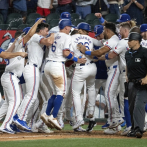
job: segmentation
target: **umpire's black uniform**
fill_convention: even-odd
[[[129,110],[131,115],[132,129],[128,136],[135,136],[139,138],[143,137],[142,136],[144,126],[145,116],[145,106],[147,102],[147,85],[141,85],[141,79],[143,79],[147,74],[147,49],[141,46],[136,50],[131,49],[126,52],[125,56],[127,68],[127,74],[129,82],[128,85],[128,94],[129,106]],[[131,33],[128,38],[131,42],[131,40],[136,40],[141,41],[141,37],[140,34],[136,33]]]

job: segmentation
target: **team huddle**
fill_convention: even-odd
[[[18,33],[14,42],[9,44],[8,48],[5,52],[18,53],[6,59],[7,64],[4,72],[1,78],[1,82],[4,90],[5,100],[0,110],[0,119],[5,118],[0,128],[1,133],[2,132],[13,134],[16,132],[38,132],[53,133],[52,128],[55,128],[60,131],[64,126],[63,120],[65,119],[70,122],[74,131],[84,131],[91,132],[96,123],[94,114],[96,98],[98,93],[98,89],[103,85],[104,95],[108,110],[108,118],[104,133],[107,134],[115,134],[121,130],[121,125],[124,121],[123,117],[127,117],[126,128],[121,134],[126,136],[131,129],[131,119],[129,115],[127,97],[124,98],[126,77],[126,67],[125,54],[129,49],[128,38],[130,30],[135,27],[128,22],[122,21],[123,17],[129,17],[124,15],[119,19],[120,23],[118,33],[115,24],[103,20],[100,13],[95,14],[101,21],[102,25],[95,26],[95,39],[87,35],[91,30],[90,24],[83,22],[78,24],[76,28],[72,25],[70,13],[66,12],[63,12],[60,17],[59,26],[55,27],[48,31],[49,26],[45,22],[44,18],[37,19],[35,24],[30,28],[25,28],[22,35]],[[106,64],[108,78],[97,85],[95,77],[98,71],[95,63],[99,60],[104,60]],[[86,130],[81,127],[84,125],[83,113],[84,113],[86,98],[86,92],[88,97],[87,104],[86,116],[89,120],[89,124]],[[99,46],[98,50],[94,49],[94,46]],[[124,115],[124,102],[125,103],[126,110]],[[73,113],[71,116],[71,109],[73,106]],[[20,52],[26,53],[20,56]],[[119,93],[119,104],[117,97]],[[144,40],[141,44],[146,44]],[[1,55],[3,52],[1,49]]]

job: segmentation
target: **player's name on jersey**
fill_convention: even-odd
[[[88,41],[90,43],[91,43],[91,39],[90,41],[89,37],[83,36],[81,36],[74,39],[77,40],[73,42],[77,43],[80,41],[78,40],[84,39]],[[78,42],[76,42],[76,41],[77,41]]]
[[[58,36],[55,37],[55,40],[60,39],[62,37],[58,35]]]

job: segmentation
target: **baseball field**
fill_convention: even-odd
[[[145,133],[141,139],[134,138],[130,138],[123,136],[120,135],[121,131],[115,135],[107,135],[103,134],[103,130],[101,129],[101,125],[97,125],[91,133],[81,132],[76,132],[72,131],[72,129],[67,123],[62,131],[58,131],[54,130],[55,132],[51,134],[39,133],[23,133],[11,134],[1,133],[0,136],[0,147],[48,147],[46,146],[53,147],[147,147],[147,132]],[[85,128],[88,126],[86,125],[83,127]]]

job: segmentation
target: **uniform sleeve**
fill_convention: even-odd
[[[1,52],[5,51],[1,48],[0,49],[0,55],[1,53]]]
[[[117,45],[113,50],[113,52],[117,53],[115,54],[120,54],[124,49],[124,43],[121,41],[119,41]]]
[[[64,43],[63,50],[68,50],[66,49],[70,50],[70,48],[73,53],[73,51],[71,45],[71,36],[67,36]]]
[[[44,37],[40,35],[36,34],[32,36],[32,41],[37,42],[35,43],[40,43],[41,39],[45,38]]]
[[[114,48],[115,47],[114,44],[115,46],[114,40],[110,39],[105,43],[105,47],[106,45],[110,50]]]
[[[144,49],[144,55],[143,53],[144,57],[144,58],[146,66],[147,66],[147,49]]]
[[[103,40],[98,40],[93,38],[93,40],[92,38],[94,46],[103,46],[104,45],[102,41]]]

